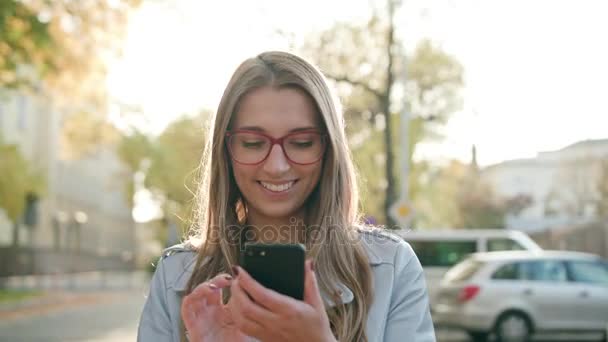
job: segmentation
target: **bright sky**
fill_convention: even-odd
[[[608,73],[608,45],[602,42],[608,29],[608,2],[601,0],[511,0],[405,0],[406,7],[398,22],[410,47],[423,36],[430,36],[464,65],[466,74],[465,109],[455,115],[445,128],[446,139],[442,143],[424,146],[422,155],[436,160],[454,158],[469,160],[472,143],[477,144],[480,164],[486,165],[509,159],[531,157],[540,151],[559,149],[578,140],[608,138],[608,103],[604,100]],[[273,28],[280,28],[299,37],[312,30],[328,27],[337,20],[359,20],[369,15],[369,0],[300,1],[262,0],[258,1],[236,0],[207,2],[198,0],[149,0],[133,15],[123,59],[111,67],[108,84],[113,97],[123,102],[142,105],[151,131],[158,132],[169,122],[182,114],[195,112],[201,108],[215,108],[231,73],[242,60],[268,49],[288,49],[286,41],[273,33]],[[429,16],[422,16],[421,3],[430,7]]]

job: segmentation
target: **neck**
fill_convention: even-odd
[[[299,243],[304,241],[304,216],[303,212],[286,218],[277,218],[263,217],[255,213],[249,212],[247,219],[247,224],[248,232],[247,236],[248,240],[261,243]]]

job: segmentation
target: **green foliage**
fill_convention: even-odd
[[[153,148],[151,139],[144,134],[136,130],[135,129],[132,133],[123,135],[120,140],[117,147],[117,152],[119,157],[128,168],[130,173],[134,174],[139,171],[144,167],[144,161],[149,161],[153,153]],[[127,177],[127,181],[125,183],[125,191],[126,199],[132,208],[134,205],[133,201],[135,193],[135,186],[133,177]]]
[[[432,169],[427,175],[421,185],[426,190],[416,200],[420,212],[417,218],[417,227],[422,228],[430,228],[445,227],[466,229],[471,228],[504,228],[506,216],[510,214],[517,214],[527,207],[532,203],[532,199],[526,195],[517,195],[510,198],[503,198],[496,195],[490,185],[484,181],[475,165],[469,165],[456,161],[452,161],[446,166]]]
[[[45,188],[45,180],[41,173],[36,171],[32,166],[21,154],[16,145],[3,144],[0,139],[0,180],[0,208],[4,209],[10,220],[14,222],[18,221],[22,216],[25,210],[26,196],[33,193],[39,197],[43,195]]]
[[[374,15],[365,25],[339,23],[330,29],[310,37],[302,47],[302,53],[312,59],[330,79],[336,82],[338,93],[342,101],[347,124],[347,131],[361,180],[362,206],[366,215],[374,216],[381,223],[385,223],[386,212],[384,203],[388,198],[387,189],[392,188],[400,189],[401,175],[399,169],[392,185],[387,179],[385,171],[390,158],[397,166],[400,159],[406,157],[410,160],[410,196],[414,198],[421,192],[420,179],[428,170],[427,162],[413,164],[412,159],[419,141],[441,138],[437,130],[446,122],[449,115],[460,108],[459,90],[462,86],[463,68],[455,59],[426,40],[419,43],[413,55],[406,57],[400,41],[392,40],[392,45],[388,48],[390,25]],[[408,157],[400,151],[399,113],[404,109],[405,104],[411,114]],[[384,144],[387,125],[381,123],[384,119],[382,114],[384,99],[390,98],[390,115],[393,146],[396,152],[394,156],[387,152]],[[403,66],[407,60],[407,79],[404,83],[405,70]],[[392,55],[392,64],[389,69],[389,50]],[[403,100],[404,91],[408,97]],[[387,85],[389,78],[393,83]]]
[[[162,200],[165,217],[171,218],[175,216],[182,220],[182,224],[186,225],[191,213],[194,194],[197,184],[197,169],[204,149],[203,118],[199,116],[194,118],[186,117],[172,123],[165,129],[159,137],[152,138],[136,131],[123,137],[118,147],[119,155],[133,173],[140,171],[144,173],[145,177],[144,183],[145,187]],[[131,181],[127,194],[132,199],[134,187]]]
[[[40,85],[72,101],[76,98],[91,103],[104,104],[105,91],[103,86],[106,69],[107,58],[120,50],[120,42],[125,30],[130,9],[139,4],[141,0],[122,0],[118,1],[96,0],[79,1],[65,0],[0,0],[0,87],[9,88],[23,87],[30,89],[38,89]]]
[[[21,1],[15,0],[0,0],[0,85],[7,87],[16,87],[28,81],[17,76],[17,68],[21,65],[33,65],[40,75],[45,75],[47,71],[52,70],[53,66],[51,62],[51,51],[56,48],[53,40],[49,31],[49,23],[40,21],[36,12]]]
[[[64,118],[61,133],[61,154],[63,158],[76,159],[95,152],[100,146],[116,144],[120,139],[120,135],[116,128],[102,116],[86,111],[79,111]]]
[[[204,138],[202,126],[203,119],[198,118],[185,118],[177,121],[168,126],[158,139],[152,157],[149,171],[146,178],[146,186],[160,192],[167,201],[177,204],[179,217],[185,217],[192,199],[194,190],[196,186],[196,171],[202,155],[204,146]]]
[[[43,295],[43,293],[38,291],[22,290],[8,290],[0,289],[0,303],[5,303],[19,301],[39,296]]]

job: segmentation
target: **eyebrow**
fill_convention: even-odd
[[[288,132],[291,133],[305,131],[312,130],[316,130],[320,128],[313,126],[308,126],[306,127],[301,127],[292,129]],[[238,130],[248,130],[262,132],[266,132],[266,130],[258,126],[242,126],[244,127],[239,127]]]

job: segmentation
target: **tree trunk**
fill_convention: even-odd
[[[19,247],[20,233],[19,228],[20,230],[20,226],[18,220],[15,219],[13,223],[13,236],[12,247],[16,248]]]

